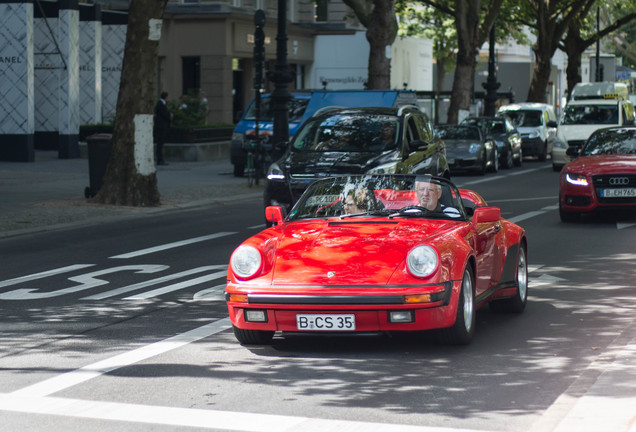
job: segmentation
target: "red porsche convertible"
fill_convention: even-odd
[[[495,311],[521,313],[526,306],[528,290],[526,233],[521,227],[501,217],[499,208],[489,206],[476,192],[457,188],[449,181],[440,177],[405,175],[364,175],[326,178],[312,183],[285,218],[281,207],[266,207],[266,218],[273,226],[246,240],[232,254],[227,276],[226,300],[235,335],[241,344],[268,344],[276,332],[394,332],[438,329],[442,342],[457,344],[469,344],[475,330],[477,309],[487,304]]]

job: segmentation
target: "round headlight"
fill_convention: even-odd
[[[439,260],[437,252],[433,247],[426,245],[422,245],[414,248],[408,253],[407,260],[408,269],[415,277],[426,277],[432,274],[437,268]]]
[[[242,245],[237,248],[230,259],[230,264],[233,271],[236,275],[242,278],[248,278],[253,276],[260,270],[262,263],[262,259],[261,254],[255,247],[247,245]]]

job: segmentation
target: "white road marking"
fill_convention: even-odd
[[[373,432],[479,432],[476,430],[392,424],[342,420],[320,419],[296,416],[196,409],[94,401],[53,397],[28,397],[12,393],[8,394],[0,394],[0,410],[45,415],[52,415],[92,419],[166,425],[207,429],[250,432],[277,432],[322,431],[354,432],[358,431]]]
[[[210,266],[204,266],[162,277],[115,289],[83,298],[80,300],[99,300],[130,292],[136,290],[157,284],[184,277],[210,270],[227,269],[227,265],[214,265]]]
[[[521,201],[523,202],[541,200],[558,200],[558,196],[548,196],[544,197],[524,198],[503,199],[501,200],[487,200],[488,204],[492,203],[511,202],[517,202]]]
[[[623,229],[628,228],[634,226],[636,226],[636,223],[617,223],[617,229]]]
[[[221,271],[182,282],[164,287],[155,289],[147,292],[138,294],[124,298],[124,300],[143,300],[159,296],[160,295],[178,290],[202,283],[218,279],[227,275],[227,271]]]
[[[217,285],[213,287],[202,290],[198,292],[193,295],[193,300],[198,301],[225,301],[225,292],[226,284],[220,284],[222,285]]]
[[[225,318],[149,345],[112,357],[54,377],[10,393],[15,396],[25,396],[44,397],[97,377],[112,371],[147,359],[181,347],[188,344],[223,331],[231,327],[230,318]]]
[[[522,171],[516,170],[503,175],[490,176],[470,181],[465,183],[461,183],[461,187],[459,183],[454,183],[459,187],[463,188],[466,185],[470,185],[483,183],[493,181],[500,180],[508,176],[522,175],[531,172],[540,170],[545,168],[531,168],[533,169],[520,170]]]
[[[35,280],[52,276],[68,272],[93,266],[96,264],[77,264],[50,270],[20,277],[6,280],[4,281],[0,281],[0,287],[4,287],[13,285],[29,281]]]
[[[115,259],[125,259],[153,253],[187,245],[195,243],[209,240],[217,238],[232,235],[237,233],[234,232],[221,232],[213,234],[180,241],[166,244],[140,250],[124,254],[113,256],[108,258]]]
[[[533,211],[516,216],[507,219],[513,223],[517,223],[524,220],[540,215],[546,213],[543,211]]]

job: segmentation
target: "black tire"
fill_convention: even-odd
[[[487,170],[487,166],[488,160],[486,154],[484,150],[484,156],[481,165],[476,170],[476,175],[478,175],[482,176],[486,174]]]
[[[466,345],[470,343],[474,334],[476,323],[476,314],[474,292],[474,275],[472,265],[469,264],[464,271],[457,308],[456,320],[453,326],[445,329],[441,329],[439,333],[439,341],[445,344],[456,345]]]
[[[514,297],[508,299],[498,300],[490,302],[489,307],[493,312],[504,313],[522,313],[525,309],[527,303],[528,287],[528,278],[527,253],[525,245],[521,245],[517,261],[516,278],[517,291]]]
[[[237,328],[236,326],[233,326],[234,335],[241,345],[266,345],[271,344],[275,331],[269,331],[249,330]]]
[[[502,161],[501,166],[504,169],[509,169],[513,167],[514,163],[513,151],[511,147],[508,147],[504,156],[505,156]]]
[[[577,212],[567,212],[562,209],[561,205],[559,205],[559,214],[561,222],[566,223],[571,223],[576,222],[580,219],[580,214]]]
[[[236,164],[234,164],[233,167],[233,175],[236,177],[243,177],[244,175],[244,169],[245,169],[244,165]]]
[[[491,172],[496,173],[499,171],[499,156],[497,147],[495,146],[493,150],[493,156],[492,161]]]
[[[542,162],[547,160],[547,141],[545,142],[543,142],[543,147],[540,152],[538,156],[538,160]]]
[[[514,160],[514,165],[517,167],[521,167],[523,163],[523,154],[521,148],[519,152],[519,157],[515,159]]]

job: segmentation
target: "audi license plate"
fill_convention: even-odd
[[[619,188],[615,189],[601,189],[601,197],[606,198],[611,198],[632,197],[636,197],[636,188]]]
[[[355,314],[296,314],[297,328],[300,331],[354,331],[356,327],[355,324]]]

